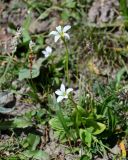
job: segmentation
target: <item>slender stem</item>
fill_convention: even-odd
[[[75,103],[75,101],[70,97],[67,98],[74,104],[75,108],[77,108],[77,103]]]
[[[67,44],[64,38],[63,40],[66,50],[66,57],[65,62],[66,60],[65,65],[65,72],[68,84],[68,86],[70,82],[69,75],[68,63],[69,61],[69,53]]]

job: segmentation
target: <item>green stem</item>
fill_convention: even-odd
[[[68,97],[68,99],[72,102],[76,109],[77,110],[78,110],[77,107],[77,103],[75,103],[75,101],[71,98],[73,97]]]
[[[67,44],[64,38],[63,41],[65,46],[66,52],[65,66],[65,72],[68,84],[69,85],[70,84],[69,73],[68,65],[69,59],[69,53]]]

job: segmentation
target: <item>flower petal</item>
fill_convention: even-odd
[[[65,95],[64,98],[67,99],[68,97],[68,95]]]
[[[58,103],[62,101],[64,98],[63,96],[58,96],[57,101]]]
[[[68,31],[71,27],[70,25],[66,25],[63,29],[63,33],[64,32]]]
[[[45,56],[47,53],[46,51],[42,51],[42,52]]]
[[[52,31],[48,34],[51,35],[55,35],[55,36],[59,33],[56,31]]]
[[[64,33],[64,37],[67,37],[65,38],[70,39],[69,35],[66,33]]]
[[[59,33],[62,32],[62,28],[59,24],[58,28],[57,26],[56,29]]]
[[[67,96],[71,91],[72,93],[73,89],[72,88],[68,88],[66,91]]]
[[[46,53],[45,56],[45,57],[49,57],[50,55],[50,53]]]
[[[64,95],[63,94],[61,90],[58,90],[54,92],[56,93],[56,94],[60,96]]]
[[[61,36],[60,35],[56,35],[54,39],[55,42],[57,42]]]
[[[46,47],[46,52],[51,53],[52,52],[52,48],[49,46]]]
[[[63,84],[62,83],[60,89],[64,94],[65,90],[65,85]]]

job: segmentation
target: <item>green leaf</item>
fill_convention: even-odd
[[[31,39],[31,38],[29,34],[28,30],[24,29],[23,29],[22,33],[23,39],[23,43],[26,43],[30,41]]]
[[[32,67],[38,69],[41,67],[42,63],[45,59],[44,58],[40,58],[35,62],[37,63],[34,63]]]
[[[92,130],[92,134],[95,135],[97,135],[101,133],[106,129],[106,125],[102,123],[98,122],[95,121],[91,119],[87,119],[86,122],[86,126],[89,128],[94,128]]]
[[[13,127],[16,128],[25,128],[31,126],[32,126],[32,122],[28,119],[21,117],[17,118],[15,118],[13,122]]]
[[[50,159],[47,153],[41,150],[37,150],[33,151],[29,150],[27,150],[23,152],[24,153],[22,154],[28,158],[34,158],[36,160],[50,160]]]
[[[31,149],[32,151],[36,149],[37,146],[40,142],[40,136],[32,134],[29,134],[27,138],[27,141],[30,147],[30,151]]]
[[[23,152],[23,155],[27,157],[28,158],[32,158],[34,154],[34,151],[28,150],[27,150]]]
[[[19,72],[19,80],[28,79],[31,77],[30,74],[30,70],[25,68],[23,70],[22,68]]]
[[[66,7],[71,8],[75,8],[76,4],[77,3],[73,0],[66,0]]]
[[[83,115],[86,113],[85,111],[81,106],[77,105],[77,108],[80,114]]]
[[[24,22],[23,23],[23,28],[22,33],[23,39],[23,43],[29,42],[31,39],[30,35],[29,34],[29,27],[31,23],[31,16],[29,13],[28,15]]]
[[[128,20],[128,13],[127,0],[122,0],[118,1],[120,2],[120,8],[122,12],[122,14],[124,17],[124,18]]]
[[[0,128],[1,130],[5,130],[11,128],[13,128],[13,121],[3,121],[5,122],[1,121],[0,122]]]
[[[102,123],[98,122],[97,123],[98,127],[94,129],[93,134],[93,135],[97,135],[101,133],[106,129],[106,125]]]
[[[23,28],[27,30],[28,30],[31,23],[32,17],[31,19],[31,14],[28,14],[26,18],[23,23]]]
[[[51,7],[46,10],[39,16],[37,20],[42,20],[48,17],[50,13],[54,10],[62,11],[63,9],[57,6],[53,6]]]
[[[68,132],[66,132],[66,131],[60,121],[57,117],[53,118],[49,121],[50,126],[55,130],[54,134],[55,132],[55,136],[61,140],[64,140],[66,136],[66,134],[68,134]]]
[[[48,17],[51,11],[49,8],[41,14],[38,18],[38,20],[42,20]]]
[[[89,160],[89,157],[85,155],[84,155],[79,159],[82,160]]]
[[[54,118],[52,118],[49,122],[49,123],[54,130],[57,130],[64,131],[63,127],[58,118],[56,117]]]
[[[88,130],[84,129],[80,129],[79,132],[80,137],[83,142],[89,147],[91,147],[92,137],[92,135]]]
[[[34,78],[38,77],[40,73],[40,69],[41,65],[44,60],[43,58],[40,58],[33,64],[32,69],[30,73],[30,69],[25,68],[20,70],[19,73],[19,80],[28,79]]]
[[[110,128],[112,132],[113,132],[116,126],[116,119],[115,114],[111,111],[113,110],[108,109],[108,120],[109,130]]]
[[[50,158],[47,153],[41,150],[36,150],[38,151],[35,151],[33,158],[37,159],[38,160],[50,160]]]
[[[128,74],[128,69],[125,67],[120,70],[119,71],[116,76],[116,88],[118,88],[122,77],[125,72]]]
[[[64,21],[67,21],[69,19],[70,15],[70,13],[68,9],[66,9],[62,12],[61,17]]]

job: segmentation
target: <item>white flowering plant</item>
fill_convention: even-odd
[[[55,36],[54,37],[54,41],[57,42],[60,38],[63,42],[66,50],[65,55],[65,74],[67,79],[68,85],[70,83],[69,74],[69,51],[67,43],[67,40],[71,39],[70,38],[69,34],[66,32],[72,27],[69,25],[67,25],[63,27],[59,25],[59,26],[56,27],[56,31],[51,31],[50,34],[51,35]]]
[[[45,157],[42,148],[47,148],[47,142],[57,142],[61,150],[60,143],[64,143],[66,150],[59,154],[49,157],[52,159],[66,159],[67,147],[73,156],[78,155],[77,159],[84,160],[98,159],[97,153],[101,155],[104,160],[108,154],[107,159],[127,159],[127,144],[123,143],[126,138],[127,141],[127,114],[128,110],[127,85],[127,76],[128,70],[126,62],[127,62],[127,27],[124,22],[122,27],[118,23],[115,30],[115,25],[99,24],[100,14],[96,19],[96,25],[83,21],[87,14],[89,19],[94,7],[88,6],[91,4],[95,6],[98,3],[92,3],[92,0],[84,1],[67,0],[54,2],[46,0],[42,1],[24,1],[20,8],[20,4],[12,6],[10,2],[15,4],[15,0],[8,2],[6,9],[3,0],[1,13],[4,20],[1,19],[2,24],[0,32],[0,62],[1,66],[0,73],[0,85],[1,89],[0,93],[1,133],[1,142],[5,143],[2,129],[11,135],[11,138],[7,137],[7,141],[11,143],[11,149],[6,145],[1,146],[1,155],[3,159],[28,159],[50,159]],[[114,150],[108,148],[115,145],[120,147],[120,151],[112,158],[112,154],[106,153],[106,150],[110,152]],[[18,131],[24,132],[24,136],[17,139],[25,141],[19,145],[15,136],[17,133],[17,129],[13,131],[14,128],[20,128]],[[12,13],[8,18],[4,11],[9,8],[12,10],[6,13]],[[12,99],[17,103],[22,105],[9,107],[11,105],[15,105],[12,100],[8,103]],[[22,29],[15,29],[23,22]],[[8,22],[9,26],[5,25],[6,19],[13,21]],[[22,151],[27,157],[19,156]],[[112,80],[115,76],[114,82],[110,80],[111,74],[112,70]],[[116,71],[123,66],[123,68],[115,75]],[[17,12],[19,16],[11,16]],[[2,114],[9,114],[9,116],[2,116]],[[58,139],[52,137],[53,133]],[[32,131],[33,134],[25,134]],[[122,8],[121,13],[126,10]],[[119,29],[121,35],[117,34]],[[14,156],[12,151],[18,155]],[[26,4],[31,8],[27,9]],[[125,0],[121,0],[120,5]],[[12,97],[8,93],[12,92]],[[22,117],[22,112],[26,114]],[[86,9],[89,13],[85,14]],[[21,17],[20,21],[16,18]],[[27,132],[23,131],[27,128]],[[76,159],[71,157],[68,159]],[[118,10],[119,3],[116,9]],[[116,19],[117,11],[115,15]]]
[[[62,83],[59,90],[58,88],[55,92],[57,99],[54,99],[53,105],[54,104],[57,115],[53,118],[49,122],[51,126],[55,131],[55,135],[56,133],[63,142],[68,141],[70,146],[71,142],[77,143],[77,140],[80,139],[81,141],[81,143],[85,143],[87,147],[90,147],[94,141],[95,138],[95,140],[97,139],[96,136],[102,133],[106,129],[106,125],[103,123],[104,119],[104,116],[96,114],[94,110],[91,107],[91,105],[89,108],[91,97],[89,94],[85,94],[85,97],[81,95],[80,96],[78,99],[79,100],[75,100],[73,96],[73,88],[68,88],[66,89],[65,85]],[[83,138],[89,136],[90,138],[89,139]],[[102,118],[102,121],[99,119]],[[83,99],[82,101],[79,99]],[[67,111],[68,109],[68,113]]]

